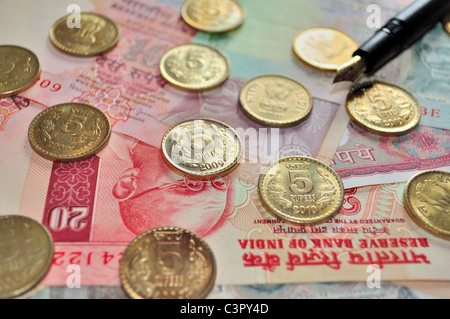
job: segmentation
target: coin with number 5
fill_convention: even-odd
[[[289,156],[273,162],[264,169],[259,179],[259,191],[260,197],[263,203],[268,209],[281,218],[297,223],[308,224],[315,224],[326,221],[339,211],[343,203],[344,197],[344,189],[341,178],[337,174],[332,168],[318,160],[309,157],[299,156]]]
[[[53,106],[39,113],[33,120],[30,125],[28,134],[30,143],[32,147],[39,155],[50,160],[59,161],[72,161],[85,159],[93,155],[106,146],[111,134],[111,127],[108,118],[102,111],[95,107],[90,105],[78,103],[67,103]]]

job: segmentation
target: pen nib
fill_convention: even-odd
[[[350,81],[354,82],[365,70],[366,66],[365,65],[365,61],[359,56],[354,56],[351,60],[347,62],[342,65],[337,69],[337,73],[333,81],[333,83],[335,83],[345,81]]]

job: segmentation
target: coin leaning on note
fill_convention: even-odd
[[[265,207],[281,218],[292,222],[304,224],[315,224],[323,222],[329,219],[339,211],[343,203],[344,197],[344,187],[341,179],[332,168],[318,160],[309,157],[301,156],[289,156],[280,159],[269,164],[263,171],[260,176],[258,184],[260,199]]]
[[[216,263],[214,255],[208,244],[200,237],[191,231],[177,227],[159,227],[147,231],[136,237],[127,247],[123,254],[119,268],[122,285],[126,293],[133,299],[201,299],[206,297],[214,286],[216,275]]]
[[[171,84],[181,89],[196,91],[208,90],[215,88],[228,79],[230,72],[230,62],[224,53],[217,49],[210,46],[198,44],[183,44],[169,49],[162,57],[160,61],[160,71],[163,77]]]
[[[286,77],[277,75],[266,75],[254,78],[247,82],[242,88],[239,95],[240,104],[245,114],[253,120],[263,125],[275,127],[286,127],[298,124],[307,118],[311,112],[313,105],[313,101],[312,97],[306,88],[296,81]]]
[[[107,117],[102,111],[95,107],[90,105],[78,103],[66,103],[53,106],[39,113],[32,121],[29,127],[28,136],[31,147],[40,155],[45,158],[54,161],[73,161],[82,160],[92,156],[104,148],[108,143],[111,133],[111,126]]]
[[[336,29],[321,27],[315,27],[302,30],[294,37],[293,44],[293,50],[296,56],[302,61],[308,65],[320,70],[327,71],[336,71],[338,67],[349,60],[358,47],[356,42],[346,34]]]
[[[54,246],[52,236],[44,226],[32,219],[24,216],[12,215],[0,216],[0,298],[13,298],[21,295],[33,288],[44,278],[51,266],[53,259]]]
[[[185,22],[192,27],[203,32],[216,33],[228,32],[237,28],[244,22],[246,14],[244,8],[237,1],[231,0],[187,0],[183,5],[181,9],[181,15]]]
[[[41,70],[40,63],[36,55],[28,49],[22,47],[9,45],[0,45],[0,98],[14,95],[22,92],[29,88],[38,80]]]
[[[430,233],[434,235],[445,239],[450,240],[450,173],[445,171],[432,170],[422,172],[412,177],[406,184],[404,192],[404,201],[405,209],[414,221],[421,227]]]
[[[182,122],[167,131],[162,140],[162,153],[164,161],[175,171],[181,175],[189,178],[203,180],[209,180],[219,178],[232,172],[237,167],[242,156],[242,143],[240,137],[231,127],[224,123],[210,119],[195,119]]]
[[[50,39],[52,44],[58,49],[63,52],[74,56],[87,57],[99,55],[111,50],[115,47],[119,40],[119,28],[112,20],[102,15],[94,13],[81,13],[79,25],[69,25],[68,22],[70,15],[61,18],[54,23],[50,30]]]
[[[404,89],[396,85],[380,81],[371,81],[355,85],[348,94],[346,100],[346,110],[348,115],[357,125],[366,130],[376,134],[385,135],[402,135],[408,133],[418,126],[420,121],[422,112],[421,105],[413,95]]]

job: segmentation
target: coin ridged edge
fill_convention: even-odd
[[[111,136],[111,124],[107,116],[98,108],[88,104],[78,103],[73,103],[69,102],[55,105],[46,109],[41,112],[34,118],[30,124],[28,131],[28,136],[30,145],[34,151],[44,158],[52,161],[65,162],[84,160],[93,156],[102,150],[106,147]],[[88,106],[92,108],[92,110],[99,113],[102,118],[103,116],[107,124],[107,135],[98,146],[91,150],[79,153],[75,155],[67,156],[60,156],[52,154],[52,153],[38,147],[38,145],[32,132],[37,121],[48,112],[49,109],[58,107],[62,107],[66,105],[75,105],[79,105]]]
[[[417,214],[414,210],[408,194],[410,188],[412,183],[418,178],[423,175],[431,173],[440,173],[446,174],[450,176],[449,172],[437,170],[427,170],[429,171],[424,171],[417,174],[411,177],[406,184],[403,195],[403,200],[405,209],[408,214],[415,223],[421,228],[431,234],[442,239],[450,240],[450,231],[446,231],[446,233],[436,230],[437,228],[431,223],[426,219],[419,217],[422,215]]]
[[[17,89],[15,89],[1,93],[0,91],[0,98],[4,98],[12,96],[21,93],[25,91],[34,85],[39,79],[41,72],[41,65],[38,57],[30,50],[26,48],[20,46],[12,45],[1,45],[1,47],[5,47],[18,48],[26,51],[32,55],[36,60],[38,65],[37,71],[32,80],[23,86]]]
[[[184,90],[188,92],[193,92],[191,91],[200,92],[204,92],[212,90],[220,86],[229,78],[231,69],[231,64],[229,59],[224,52],[217,48],[208,45],[202,44],[192,43],[188,43],[175,46],[166,51],[160,59],[159,68],[160,73],[169,84],[176,87],[178,89]],[[198,46],[206,48],[211,50],[215,52],[222,58],[223,58],[226,65],[226,71],[222,77],[213,85],[208,86],[200,85],[190,85],[176,80],[171,77],[167,72],[164,67],[165,62],[169,55],[177,49],[186,46]]]
[[[313,225],[320,224],[328,220],[338,213],[343,204],[344,200],[344,188],[342,180],[338,174],[328,165],[314,158],[306,156],[288,156],[272,162],[265,167],[260,175],[258,182],[258,191],[260,200],[264,207],[277,216],[290,222],[307,225]],[[306,221],[300,221],[293,219],[288,215],[282,212],[282,213],[277,212],[277,210],[272,208],[270,204],[265,201],[264,198],[265,193],[262,186],[267,175],[271,168],[278,163],[280,163],[289,160],[297,160],[295,159],[309,160],[313,161],[326,168],[336,179],[338,181],[340,194],[340,199],[335,205],[329,214],[325,215],[320,218],[302,218]]]
[[[185,1],[181,9],[181,15],[183,19],[187,24],[193,28],[206,33],[224,33],[233,31],[239,28],[244,22],[246,18],[246,11],[244,7],[238,2],[233,0],[229,0],[229,1],[234,3],[239,9],[241,13],[241,17],[240,18],[239,23],[237,23],[232,26],[225,28],[213,29],[215,28],[206,28],[196,23],[191,19],[187,13],[187,9],[189,2],[193,2],[189,0],[188,0],[186,1]]]
[[[187,229],[175,226],[163,226],[150,229],[142,233],[133,239],[127,246],[123,253],[121,261],[119,267],[119,273],[123,288],[130,298],[135,299],[145,299],[134,291],[126,277],[125,264],[124,260],[128,250],[139,241],[144,237],[151,233],[154,233],[158,231],[171,230],[181,231],[187,233],[193,237],[197,238],[203,245],[211,256],[212,271],[210,280],[207,287],[203,292],[198,298],[199,299],[206,298],[211,291],[214,286],[217,274],[217,265],[214,253],[213,251],[205,239],[204,239],[197,234]]]
[[[306,120],[312,112],[314,101],[312,96],[309,91],[302,84],[295,80],[285,76],[272,74],[258,76],[253,78],[248,81],[244,85],[240,90],[239,95],[239,104],[242,110],[249,118],[258,123],[264,125],[277,128],[285,128],[294,126],[299,124]],[[253,112],[247,107],[244,105],[247,104],[243,102],[244,98],[244,92],[248,85],[253,81],[264,77],[276,77],[289,80],[289,81],[293,82],[303,88],[308,95],[310,101],[310,105],[308,113],[302,117],[292,121],[287,121],[289,120],[279,122],[265,118],[259,116]]]
[[[120,37],[120,31],[116,23],[107,17],[103,15],[92,12],[82,12],[81,15],[93,15],[105,20],[112,25],[113,25],[116,31],[116,36],[111,44],[103,49],[93,52],[89,52],[85,53],[81,52],[71,49],[60,42],[56,39],[55,32],[56,27],[62,22],[67,20],[67,19],[71,15],[67,15],[57,20],[52,26],[49,33],[49,37],[52,44],[60,51],[67,54],[78,57],[93,57],[111,51],[116,46],[119,41]]]
[[[387,136],[399,136],[407,134],[414,130],[419,124],[421,119],[422,114],[421,105],[417,99],[410,92],[403,88],[395,84],[383,81],[377,80],[372,80],[354,85],[350,90],[346,98],[345,105],[345,109],[347,114],[353,122],[362,128],[370,132],[378,135]],[[412,100],[417,107],[418,108],[414,107],[416,111],[412,121],[406,127],[404,130],[399,131],[399,128],[391,129],[382,129],[372,124],[365,124],[356,118],[349,106],[349,99],[351,95],[357,90],[364,87],[373,85],[375,84],[382,84],[394,87],[406,93]]]
[[[197,180],[213,180],[230,174],[239,166],[243,153],[243,147],[242,142],[240,137],[237,133],[232,127],[225,123],[214,119],[207,119],[203,118],[201,119],[193,119],[184,121],[179,123],[175,125],[171,128],[167,130],[163,137],[161,144],[161,154],[164,161],[171,169],[180,175],[189,178]],[[166,152],[164,145],[167,140],[173,129],[185,123],[196,121],[208,121],[217,123],[224,126],[235,134],[236,139],[238,142],[238,153],[235,160],[234,159],[233,164],[223,169],[212,175],[204,174],[193,174],[189,171],[180,169],[170,162],[170,156]]]
[[[6,298],[4,299],[14,298],[18,297],[28,292],[37,286],[43,279],[48,273],[52,265],[54,254],[54,243],[52,235],[46,227],[38,222],[32,218],[26,216],[20,215],[4,215],[0,216],[0,220],[4,219],[15,218],[24,219],[30,223],[34,223],[39,226],[39,229],[41,229],[47,237],[49,246],[49,257],[46,261],[43,268],[41,273],[27,284],[8,295],[0,295],[0,299]]]

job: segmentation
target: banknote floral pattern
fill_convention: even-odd
[[[19,96],[12,96],[14,97],[0,98],[0,131],[4,131],[5,129],[6,124],[11,117],[18,112],[24,107],[27,107],[30,103],[31,102],[27,99],[23,98]]]
[[[380,140],[380,148],[381,148],[391,155],[401,156],[405,160],[429,158],[430,159],[441,157],[449,154],[450,150],[450,131],[446,130],[427,127],[423,126],[407,135],[400,136],[396,138],[382,137]]]
[[[88,242],[90,237],[91,223],[95,200],[95,192],[97,185],[97,180],[99,164],[99,159],[96,155],[88,159],[80,162],[62,163],[54,162],[52,168],[52,172],[49,183],[47,193],[47,200],[45,206],[43,218],[43,223],[51,233],[55,242],[65,242],[69,240],[81,242]]]
[[[5,125],[8,120],[14,113],[18,111],[13,102],[11,98],[0,99],[0,131],[4,131]]]
[[[96,174],[92,167],[92,160],[85,160],[87,161],[68,163],[61,163],[55,164],[56,167],[53,171],[56,180],[53,185],[51,195],[49,199],[52,202],[57,202],[66,201],[68,205],[81,204],[85,204],[90,202],[90,180],[92,175]]]
[[[93,105],[97,107],[104,112],[111,118],[117,120],[124,121],[124,122],[128,120],[131,109],[127,99],[123,97],[121,90],[119,88],[115,88],[107,91],[100,89],[94,92],[86,92],[81,95],[73,100],[73,102],[78,102]]]
[[[339,213],[340,214],[344,216],[352,216],[358,214],[361,209],[362,205],[361,206],[361,201],[355,196],[357,192],[357,188],[352,188],[345,190],[345,195],[343,205]]]

